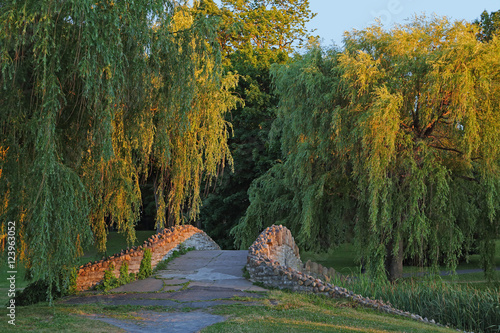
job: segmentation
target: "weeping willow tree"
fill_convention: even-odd
[[[273,80],[280,97],[277,117],[271,129],[270,140],[272,144],[280,146],[283,158],[262,176],[253,182],[248,192],[251,203],[243,218],[231,231],[240,247],[244,248],[249,246],[262,229],[273,224],[283,224],[290,228],[302,248],[313,250],[325,249],[346,240],[348,229],[353,229],[349,222],[352,218],[353,204],[343,189],[349,183],[349,179],[341,171],[341,157],[329,135],[333,135],[331,128],[335,107],[347,104],[340,92],[340,72],[338,66],[338,51],[331,50],[324,54],[318,49],[314,49],[303,57],[287,64],[272,67]]]
[[[95,241],[102,251],[105,247],[108,226],[114,226],[131,241],[135,240],[134,225],[140,216],[141,194],[138,182],[154,173],[157,178],[156,194],[159,198],[157,225],[162,226],[168,220],[174,223],[182,223],[196,217],[200,201],[198,192],[201,180],[213,177],[230,157],[226,143],[229,127],[223,115],[238,102],[228,91],[235,83],[235,77],[221,73],[219,46],[216,42],[216,22],[210,17],[198,17],[193,7],[174,1],[33,1],[3,1],[0,16],[0,109],[0,181],[2,232],[5,238],[7,221],[16,221],[17,255],[31,271],[34,278],[58,284],[60,271],[72,266],[86,244]]]
[[[488,44],[477,40],[477,27],[461,22],[450,23],[445,19],[416,18],[412,22],[385,32],[379,25],[345,34],[345,51],[321,56],[320,51],[311,51],[302,63],[276,68],[275,81],[281,99],[279,120],[282,125],[282,151],[285,162],[273,169],[282,171],[276,178],[271,171],[253,185],[251,206],[235,232],[240,239],[255,221],[276,222],[267,220],[273,213],[269,208],[279,184],[289,197],[282,220],[298,229],[301,240],[312,242],[311,235],[335,237],[331,226],[353,226],[360,253],[373,275],[386,276],[391,280],[401,277],[403,258],[415,258],[425,265],[437,266],[441,262],[454,269],[460,256],[466,255],[476,241],[485,270],[491,273],[493,265],[494,240],[499,234],[498,218],[500,186],[499,160],[500,154],[500,83],[500,42],[495,35]],[[323,69],[325,63],[332,63],[331,68]],[[356,214],[350,219],[349,209]]]

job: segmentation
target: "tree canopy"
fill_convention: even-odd
[[[480,16],[481,17],[473,22],[479,26],[479,31],[477,35],[478,39],[484,42],[487,42],[491,40],[494,34],[498,34],[500,27],[500,11],[493,12],[489,13],[485,10]]]
[[[387,276],[392,280],[401,276],[403,258],[419,258],[423,263],[436,265],[442,261],[454,270],[460,255],[467,255],[474,241],[478,242],[484,268],[491,272],[495,238],[499,232],[498,220],[500,180],[499,167],[500,83],[500,43],[495,35],[488,44],[477,40],[478,27],[462,22],[449,22],[445,19],[416,17],[412,22],[385,31],[378,25],[345,34],[345,50],[325,52],[313,49],[300,62],[275,67],[273,71],[280,102],[276,128],[281,131],[281,149],[284,163],[276,166],[252,184],[250,192],[251,204],[243,220],[232,232],[243,245],[262,224],[283,222],[297,231],[304,247],[315,247],[314,239],[324,239],[324,244],[334,244],[337,237],[354,232],[360,253],[373,275]]]
[[[105,248],[107,229],[111,225],[128,235],[130,241],[135,238],[134,226],[140,216],[141,194],[138,182],[154,173],[158,185],[155,193],[159,199],[157,224],[178,223],[192,219],[197,215],[200,203],[199,188],[203,179],[210,179],[231,159],[227,141],[230,127],[223,115],[239,101],[229,91],[236,83],[236,76],[223,74],[219,45],[216,41],[216,23],[213,18],[199,15],[196,3],[191,7],[167,0],[126,2],[100,1],[26,1],[4,1],[0,15],[0,109],[0,180],[2,232],[5,236],[7,220],[16,222],[18,256],[30,269],[34,278],[56,282],[62,269],[71,267],[86,244],[95,240],[101,249]]]
[[[232,0],[221,0],[221,8],[217,7],[212,0],[205,0],[206,8],[210,13],[218,15],[221,19],[221,24],[219,32],[219,43],[227,56],[237,50],[257,48],[262,51],[278,49],[287,52],[292,52],[294,47],[306,43],[309,37],[305,24],[315,16],[309,8],[309,0],[250,0],[246,1]]]
[[[303,42],[309,40],[310,34],[304,24],[314,16],[309,9],[309,0],[265,1],[245,1],[225,0],[219,8],[207,1],[203,12],[220,18],[220,25],[218,39],[223,51],[225,70],[239,73],[239,80],[234,92],[243,99],[244,103],[227,115],[227,120],[233,124],[234,136],[228,140],[234,163],[234,173],[224,173],[215,187],[208,192],[200,214],[200,221],[205,231],[225,249],[233,248],[234,239],[228,232],[239,220],[246,210],[249,203],[247,191],[252,181],[268,170],[279,156],[276,149],[270,149],[268,142],[268,133],[276,114],[278,99],[272,88],[270,72],[271,64],[276,63],[282,64],[288,61],[292,52]]]

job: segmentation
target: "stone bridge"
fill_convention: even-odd
[[[152,236],[140,246],[131,248],[101,260],[85,264],[78,269],[77,284],[77,290],[81,291],[91,289],[101,282],[107,269],[110,265],[114,266],[114,275],[118,277],[121,265],[128,262],[129,273],[137,273],[146,248],[151,251],[153,268],[161,261],[169,257],[174,250],[178,249],[180,244],[193,248],[198,251],[184,255],[185,266],[177,266],[176,262],[169,265],[168,273],[161,273],[165,276],[179,278],[184,276],[190,280],[197,281],[201,279],[217,281],[222,280],[235,280],[243,277],[242,269],[246,266],[253,279],[274,287],[287,287],[291,284],[284,280],[282,284],[275,278],[274,271],[277,264],[327,279],[336,272],[332,270],[329,271],[319,265],[308,263],[304,266],[300,259],[299,250],[289,230],[281,226],[274,226],[266,229],[248,251],[221,251],[219,246],[203,231],[190,225],[167,228],[161,233]],[[254,259],[257,254],[263,263],[271,263],[272,268],[265,270],[256,267],[262,262]],[[232,273],[231,277],[227,274],[229,269]],[[223,281],[221,285],[227,285],[227,281]]]
[[[320,294],[329,297],[341,297],[348,298],[364,306],[375,308],[381,311],[425,321],[421,316],[401,311],[379,301],[371,300],[329,283],[329,277],[336,273],[311,262],[303,264],[300,259],[299,250],[290,231],[282,226],[272,226],[263,231],[247,251],[222,251],[216,243],[200,229],[189,225],[170,228],[159,234],[153,236],[141,246],[130,249],[97,262],[87,264],[80,267],[77,279],[77,290],[88,290],[102,280],[106,269],[112,264],[115,268],[114,275],[118,276],[121,265],[128,261],[130,272],[137,273],[146,248],[151,251],[153,268],[182,244],[196,249],[169,263],[167,269],[159,271],[153,277],[136,281],[114,289],[107,295],[93,295],[66,299],[64,303],[99,303],[115,305],[130,305],[203,308],[224,304],[232,304],[234,297],[261,297],[258,293],[267,291],[253,283],[258,282],[268,287]],[[202,322],[206,326],[225,319],[212,317]],[[186,328],[180,327],[179,332]],[[186,320],[192,324],[192,320]]]

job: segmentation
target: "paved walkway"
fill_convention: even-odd
[[[257,298],[261,296],[258,292],[263,292],[267,290],[254,285],[243,277],[243,269],[246,263],[248,251],[217,251],[191,251],[184,255],[175,259],[168,264],[168,269],[157,272],[155,276],[128,284],[112,290],[110,294],[104,295],[87,292],[81,295],[63,299],[64,304],[89,304],[159,306],[165,307],[170,312],[139,311],[133,314],[139,320],[126,320],[94,315],[94,319],[103,321],[118,327],[128,332],[164,332],[181,333],[196,332],[205,327],[226,319],[210,313],[210,308],[219,305],[242,303],[231,299],[236,296]],[[198,310],[187,312],[181,310],[187,308]]]

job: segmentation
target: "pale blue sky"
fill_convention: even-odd
[[[435,14],[439,16],[446,16],[452,20],[461,20],[472,21],[480,16],[484,9],[490,12],[500,10],[500,0],[381,0],[310,0],[310,9],[318,15],[308,24],[308,29],[317,29],[314,35],[319,35],[322,40],[322,45],[329,46],[334,42],[341,47],[344,30],[362,29],[375,22],[375,18],[379,17],[386,28],[390,27],[395,23],[404,23],[406,19],[424,13],[428,16]],[[219,4],[220,0],[214,0]]]
[[[406,19],[413,17],[415,13],[419,14],[425,13],[428,17],[435,13],[439,16],[446,16],[450,19],[472,21],[480,16],[484,9],[490,12],[500,10],[500,0],[460,0],[454,1],[444,0],[360,0],[356,1],[316,0],[310,0],[310,9],[318,15],[308,24],[308,29],[317,29],[315,33],[322,38],[322,45],[326,46],[331,45],[333,40],[338,46],[342,46],[342,38],[344,30],[362,29],[375,22],[375,18],[379,17],[386,28],[391,26],[395,23],[404,23]]]

